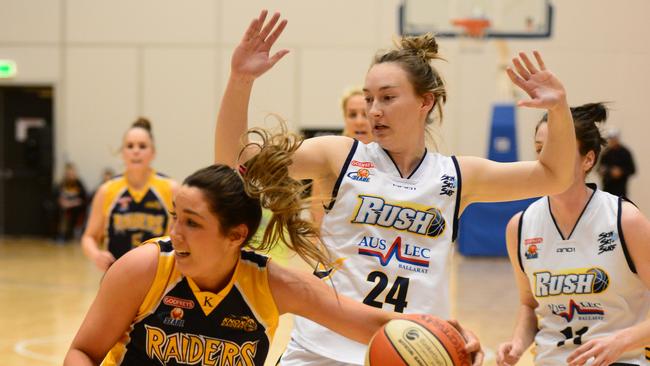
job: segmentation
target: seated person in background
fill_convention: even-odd
[[[63,179],[55,188],[55,195],[58,208],[57,241],[67,241],[73,239],[75,229],[82,226],[87,204],[87,199],[86,190],[83,183],[79,178],[74,164],[66,162],[65,166]]]

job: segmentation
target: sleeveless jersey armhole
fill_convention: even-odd
[[[158,250],[156,273],[151,286],[138,310],[134,323],[138,322],[150,314],[159,303],[168,283],[168,279],[174,271],[169,268],[174,265],[174,256],[173,252],[161,252],[160,243],[156,242]]]
[[[456,199],[453,220],[452,242],[455,242],[457,238],[458,232],[459,218],[460,202],[462,194],[462,177],[460,168],[456,156],[451,156],[456,172],[458,179],[457,178],[458,185],[456,193]]]
[[[524,215],[526,210],[523,210],[520,215],[518,224],[517,241],[517,255],[519,266],[523,273],[525,273],[523,262],[521,256],[522,232],[522,228]]]
[[[624,234],[622,226],[622,207],[623,201],[628,201],[634,205],[635,204],[623,197],[618,198],[617,223],[617,228],[621,244],[622,249],[628,266],[632,273],[637,274],[637,270],[629,252],[625,241]]]
[[[330,203],[325,207],[325,214],[327,214],[334,206],[339,189],[341,183],[358,146],[359,141],[355,139],[348,155],[344,163],[341,168],[339,175],[336,181],[332,191]]]

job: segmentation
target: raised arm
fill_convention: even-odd
[[[285,28],[287,21],[283,20],[277,24],[281,14],[275,13],[267,24],[264,24],[268,12],[264,9],[257,18],[252,20],[242,39],[233,54],[231,61],[231,73],[222,100],[216,124],[214,155],[215,163],[222,163],[234,167],[237,163],[237,156],[242,146],[239,141],[248,128],[248,110],[252,88],[254,80],[270,69],[284,56],[290,51],[283,49],[270,56],[270,49]]]
[[[513,270],[519,292],[520,304],[518,311],[515,329],[511,340],[500,345],[497,352],[497,364],[500,366],[510,366],[516,364],[524,352],[530,345],[533,341],[537,330],[537,320],[534,310],[538,304],[533,296],[528,280],[519,263],[518,232],[518,225],[521,217],[521,213],[517,213],[509,222],[506,229],[506,241],[509,257]]]
[[[267,11],[263,10],[257,18],[253,19],[233,54],[231,62],[231,74],[223,96],[215,130],[215,141],[214,156],[215,162],[234,166],[249,159],[257,151],[253,148],[249,149],[240,157],[242,137],[248,129],[248,110],[252,88],[255,80],[275,65],[289,50],[281,49],[270,57],[270,50],[285,28],[287,20],[280,21],[280,14],[276,13],[265,23]],[[324,180],[326,185],[333,185],[353,143],[352,139],[340,136],[326,136],[305,140],[293,156],[290,171],[292,177],[298,179],[315,179]]]
[[[509,67],[507,72],[512,81],[529,95],[532,99],[517,102],[519,106],[546,109],[548,113],[548,139],[541,152],[538,160],[533,162],[499,163],[476,157],[458,157],[462,174],[463,184],[461,202],[461,209],[474,202],[506,201],[559,193],[567,189],[573,181],[573,172],[577,147],[573,121],[567,101],[565,89],[559,79],[547,69],[540,54],[534,51],[538,66],[534,65],[524,53],[520,53],[513,61],[516,71]]]

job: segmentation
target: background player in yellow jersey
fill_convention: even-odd
[[[331,288],[309,273],[283,268],[263,256],[241,249],[245,247],[264,250],[277,241],[272,236],[289,236],[280,240],[306,260],[330,263],[326,250],[313,239],[318,234],[314,226],[299,215],[305,205],[300,193],[305,189],[300,182],[289,178],[287,168],[293,152],[300,144],[299,139],[286,134],[273,136],[260,131],[263,143],[259,153],[236,172],[228,166],[220,164],[201,169],[185,179],[174,198],[174,221],[169,237],[153,240],[157,245],[147,244],[128,253],[107,271],[98,294],[73,342],[64,362],[65,365],[87,365],[101,363],[108,365],[174,365],[178,364],[225,365],[263,365],[281,313],[291,312],[309,318],[359,342],[367,343],[373,333],[386,321],[402,315],[383,311],[337,295]],[[261,220],[262,206],[274,212],[261,243],[250,242]],[[472,339],[472,347],[478,347],[477,341]]]
[[[178,184],[151,168],[151,163],[155,156],[155,148],[150,122],[144,118],[138,118],[124,135],[121,152],[125,167],[124,173],[109,180],[100,187],[94,196],[87,226],[81,240],[82,247],[85,255],[93,261],[98,268],[104,271],[117,259],[136,246],[149,239],[167,234],[170,222],[169,211],[171,207],[172,194]]]

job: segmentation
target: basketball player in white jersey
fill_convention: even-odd
[[[321,227],[323,242],[328,246],[336,265],[316,273],[342,294],[384,310],[408,313],[427,313],[446,319],[450,317],[449,273],[451,253],[459,215],[471,202],[502,201],[562,192],[571,184],[576,142],[571,116],[562,84],[545,66],[540,55],[535,52],[536,66],[522,53],[508,73],[513,82],[530,95],[531,99],[518,103],[523,106],[546,109],[549,114],[549,138],[539,161],[503,164],[475,157],[448,157],[425,149],[425,126],[432,122],[432,111],[436,108],[440,117],[446,93],[443,81],[429,61],[439,58],[435,38],[428,36],[403,39],[399,48],[377,56],[367,74],[364,89],[367,112],[375,142],[366,145],[346,136],[325,136],[305,140],[295,153],[290,171],[294,178],[320,180],[326,192],[331,192],[331,201]],[[246,130],[248,121],[247,111],[254,81],[289,52],[283,49],[271,55],[270,50],[286,25],[286,20],[279,22],[279,13],[265,23],[267,12],[263,11],[250,25],[232,56],[230,77],[223,97],[216,127],[215,161],[233,166],[249,156],[238,156],[240,138]],[[363,365],[365,350],[364,345],[342,337],[309,320],[297,317],[291,341],[280,365]],[[466,348],[475,353],[474,362],[480,364],[483,357],[477,340],[472,338]]]
[[[499,365],[514,365],[531,343],[535,342],[535,365],[648,365],[643,347],[650,343],[650,322],[646,318],[650,304],[650,252],[649,247],[650,223],[636,207],[623,199],[597,189],[595,185],[585,183],[585,178],[597,161],[605,141],[601,136],[596,122],[604,122],[608,113],[603,104],[588,104],[572,109],[578,145],[574,184],[567,191],[539,199],[524,211],[514,216],[507,226],[507,245],[519,289],[521,303],[513,338],[499,347],[497,359]],[[536,150],[540,152],[548,140],[548,124],[544,118],[537,126],[535,138]]]

